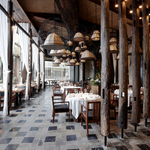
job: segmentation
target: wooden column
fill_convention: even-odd
[[[28,91],[28,93],[31,98],[31,87],[32,73],[32,41],[30,38],[29,47],[28,58],[29,72],[30,72],[29,77]],[[29,26],[29,33],[32,38],[32,33],[31,24]]]
[[[148,0],[144,0],[146,1],[143,1],[143,8],[142,12],[143,16],[143,80],[144,92],[143,109],[143,116],[144,118],[148,118],[150,115],[150,60],[149,43],[149,24],[148,26],[149,20],[149,16],[147,15],[146,8],[148,8]]]
[[[12,86],[13,70],[13,24],[10,17],[9,19],[8,17],[8,69],[11,71],[8,75],[8,115],[10,114],[10,110],[12,99]],[[8,12],[12,17],[13,15],[13,5],[12,0],[9,0],[8,3]]]
[[[39,47],[38,60],[38,69],[37,76],[38,80],[37,85],[38,93],[40,90],[40,49]],[[38,37],[38,44],[40,48],[40,37]]]
[[[125,1],[120,0],[118,1],[119,3],[119,43],[120,51],[119,68],[119,105],[118,122],[118,127],[122,129],[122,131],[127,128],[127,101],[128,95],[127,91],[128,79],[128,73],[127,75],[128,69],[128,52],[127,35],[127,31],[126,14],[126,5]],[[123,138],[123,133],[122,136]]]
[[[101,3],[101,46],[102,54],[101,52],[102,57],[102,61],[101,80],[102,81],[101,84],[101,131],[102,135],[106,137],[109,135],[110,129],[110,114],[109,110],[110,94],[110,58],[109,33],[109,0],[102,0]]]
[[[136,0],[132,0],[132,7],[133,11],[132,20],[132,68],[133,86],[133,92],[132,109],[132,122],[135,123],[135,128],[136,126],[136,124],[140,122],[140,117],[141,113],[140,108],[140,56],[139,52],[140,48],[139,33],[139,8],[137,8],[137,2]]]

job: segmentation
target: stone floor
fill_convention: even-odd
[[[128,124],[128,129],[124,130],[124,139],[121,139],[121,130],[117,126],[117,120],[110,120],[110,130],[111,134],[109,135],[108,142],[108,146],[104,148],[104,138],[100,132],[100,126],[94,123],[89,125],[89,137],[86,136],[86,126],[81,126],[80,122],[75,124],[73,116],[70,122],[68,122],[68,116],[66,113],[56,114],[55,121],[54,125],[52,122],[52,108],[51,99],[52,91],[50,87],[47,87],[45,91],[41,91],[40,94],[35,95],[31,100],[27,102],[22,104],[18,109],[11,111],[11,115],[6,117],[2,117],[2,112],[0,112],[0,150],[150,150],[150,123],[148,123],[148,128],[144,127],[143,119],[141,119],[141,122],[137,128],[137,133],[134,132],[134,126],[130,122],[130,118]]]

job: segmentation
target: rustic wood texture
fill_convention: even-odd
[[[32,73],[32,41],[30,38],[29,47],[28,57],[28,61],[29,65],[28,63],[29,67],[29,73],[30,71],[29,78],[28,91],[28,93],[31,98],[31,87]],[[29,32],[29,33],[32,38],[32,32],[31,25],[30,23]]]
[[[143,109],[143,117],[148,118],[150,115],[150,59],[149,42],[149,24],[148,26],[149,20],[149,16],[147,15],[146,8],[148,8],[148,0],[144,0],[146,1],[143,1],[143,8],[142,12],[143,16],[143,80],[144,92]]]
[[[37,84],[37,88],[39,92],[40,88],[40,50],[39,48],[38,59],[38,66],[37,79],[38,77]],[[40,48],[40,37],[38,37],[38,44]]]
[[[126,129],[127,127],[127,100],[128,95],[127,91],[128,77],[127,71],[128,73],[128,52],[127,35],[127,31],[126,14],[126,4],[123,0],[123,3],[122,0],[120,0],[118,1],[119,5],[119,42],[120,52],[119,69],[119,101],[119,105],[118,122],[118,127],[122,129]]]
[[[109,109],[110,91],[110,57],[109,40],[109,0],[102,0],[101,3],[101,39],[102,61],[101,82],[102,80],[101,85],[101,132],[103,136],[108,136],[110,131],[110,114]]]
[[[133,0],[132,1],[132,6],[133,12],[132,19],[133,17],[132,24],[132,71],[133,75],[132,73],[133,86],[132,84],[133,89],[133,93],[132,108],[132,122],[135,123],[139,123],[140,121],[141,112],[140,109],[140,55],[139,53],[140,49],[139,32],[139,8],[137,8],[137,1]]]
[[[8,116],[10,112],[10,110],[12,99],[12,86],[13,70],[13,25],[11,19],[12,18],[8,18],[8,69],[12,72],[8,73],[8,93],[4,93],[7,94],[8,94]],[[13,4],[11,0],[9,0],[8,3],[8,13],[11,15],[13,15]]]

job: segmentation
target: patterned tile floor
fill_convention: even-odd
[[[6,117],[2,117],[2,112],[0,112],[0,150],[150,150],[150,124],[148,124],[148,128],[144,127],[144,122],[141,118],[141,122],[137,128],[137,132],[134,132],[134,126],[130,122],[130,118],[128,124],[128,129],[124,130],[124,139],[121,139],[121,130],[117,126],[117,120],[110,120],[110,131],[111,133],[108,138],[108,146],[106,147],[103,146],[104,139],[100,132],[100,126],[94,123],[89,125],[89,137],[86,136],[86,125],[83,126],[79,123],[75,123],[73,117],[71,116],[72,121],[68,122],[68,115],[65,113],[56,114],[55,121],[54,125],[52,122],[52,108],[51,99],[52,91],[50,87],[47,87],[45,91],[41,91],[40,94],[35,95],[31,100],[27,102],[22,104],[18,109],[11,111],[11,115]]]

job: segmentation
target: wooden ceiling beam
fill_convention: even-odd
[[[119,9],[115,8],[115,0],[109,0],[109,7],[110,11],[112,11],[118,14],[118,10]],[[132,20],[132,14],[129,13],[129,8],[126,7],[126,17],[131,20]],[[90,1],[97,4],[101,6],[101,1],[99,0],[88,0]]]

